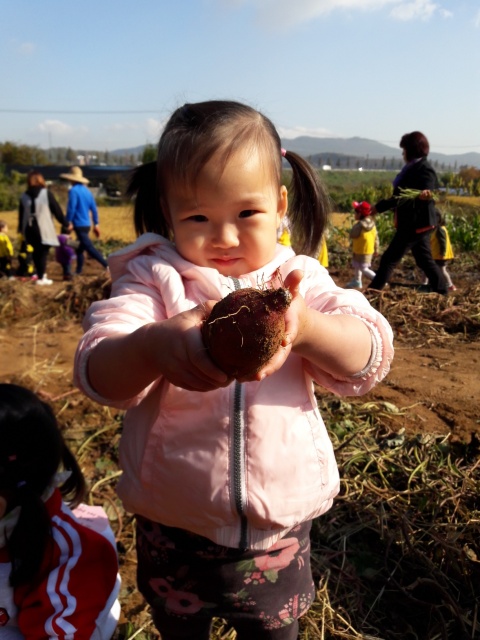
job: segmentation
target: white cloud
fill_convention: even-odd
[[[407,21],[416,19],[427,20],[431,18],[435,11],[439,8],[438,5],[428,0],[414,0],[410,2],[402,2],[396,5],[389,14],[395,19],[403,21]]]
[[[34,131],[48,134],[53,137],[56,145],[64,144],[66,139],[71,140],[78,140],[85,136],[89,131],[88,127],[84,126],[74,127],[60,120],[47,119],[40,123],[35,127]]]
[[[155,144],[157,142],[164,127],[166,122],[165,120],[159,120],[152,118],[148,118],[145,123],[146,131],[147,135],[155,140]]]
[[[116,133],[120,132],[131,131],[140,129],[140,125],[137,123],[128,122],[130,123],[113,123],[106,126],[105,129],[106,131]]]
[[[27,56],[33,54],[36,48],[36,44],[29,42],[24,42],[19,45],[18,48],[19,53],[20,53]]]
[[[438,10],[443,17],[452,17],[452,12],[443,9],[437,4],[429,0],[217,0],[220,4],[233,10],[237,9],[242,6],[250,6],[255,12],[260,23],[264,26],[286,28],[328,15],[334,11],[342,10],[351,13],[355,11],[377,11],[394,5],[390,14],[394,19],[403,20],[421,19],[426,21]]]
[[[24,56],[28,56],[33,54],[37,47],[35,43],[31,42],[21,42],[15,38],[10,39],[10,44],[12,48],[16,53]]]

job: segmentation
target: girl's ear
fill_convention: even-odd
[[[286,187],[287,186],[283,185],[280,187],[280,191],[277,208],[277,228],[280,227],[282,221],[287,212],[288,208],[288,192]]]

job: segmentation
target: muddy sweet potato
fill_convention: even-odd
[[[213,361],[230,377],[237,378],[248,377],[255,374],[274,354],[279,348],[284,337],[285,327],[284,314],[291,301],[291,293],[283,288],[264,290],[248,288],[234,291],[218,302],[213,308],[211,313],[202,326],[203,340]]]

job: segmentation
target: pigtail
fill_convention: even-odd
[[[40,570],[51,533],[51,523],[46,507],[40,496],[35,493],[26,486],[18,489],[18,503],[21,509],[18,521],[11,535],[7,541],[7,547],[9,555],[12,560],[12,568],[10,576],[10,584],[14,587],[32,582]]]
[[[51,407],[27,389],[13,384],[0,384],[0,489],[7,498],[8,510],[19,509],[18,520],[5,543],[12,566],[9,583],[14,587],[36,581],[46,554],[50,553],[52,532],[50,517],[45,501],[52,491],[57,472],[62,470],[71,472],[60,488],[61,494],[72,507],[77,506],[84,497],[86,492],[84,479],[78,463],[66,445]]]
[[[297,253],[305,254],[313,257],[317,257],[321,240],[327,224],[331,206],[329,197],[319,177],[318,173],[305,159],[293,152],[285,151],[284,156],[291,166],[292,170],[292,178],[289,188],[290,199],[288,213],[291,229],[292,243]]]
[[[148,232],[156,233],[168,238],[169,232],[167,224],[161,208],[160,200],[157,188],[157,163],[155,161],[143,164],[136,168],[131,172],[125,195],[135,200],[134,205],[134,220],[135,230],[138,235]]]
[[[59,488],[62,496],[71,508],[77,507],[86,498],[87,490],[85,480],[82,472],[75,457],[66,445],[63,442],[62,457],[63,470],[71,472],[69,476],[62,484]]]

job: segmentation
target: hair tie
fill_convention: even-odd
[[[286,157],[287,150],[283,148],[281,148],[281,155],[284,157]]]

